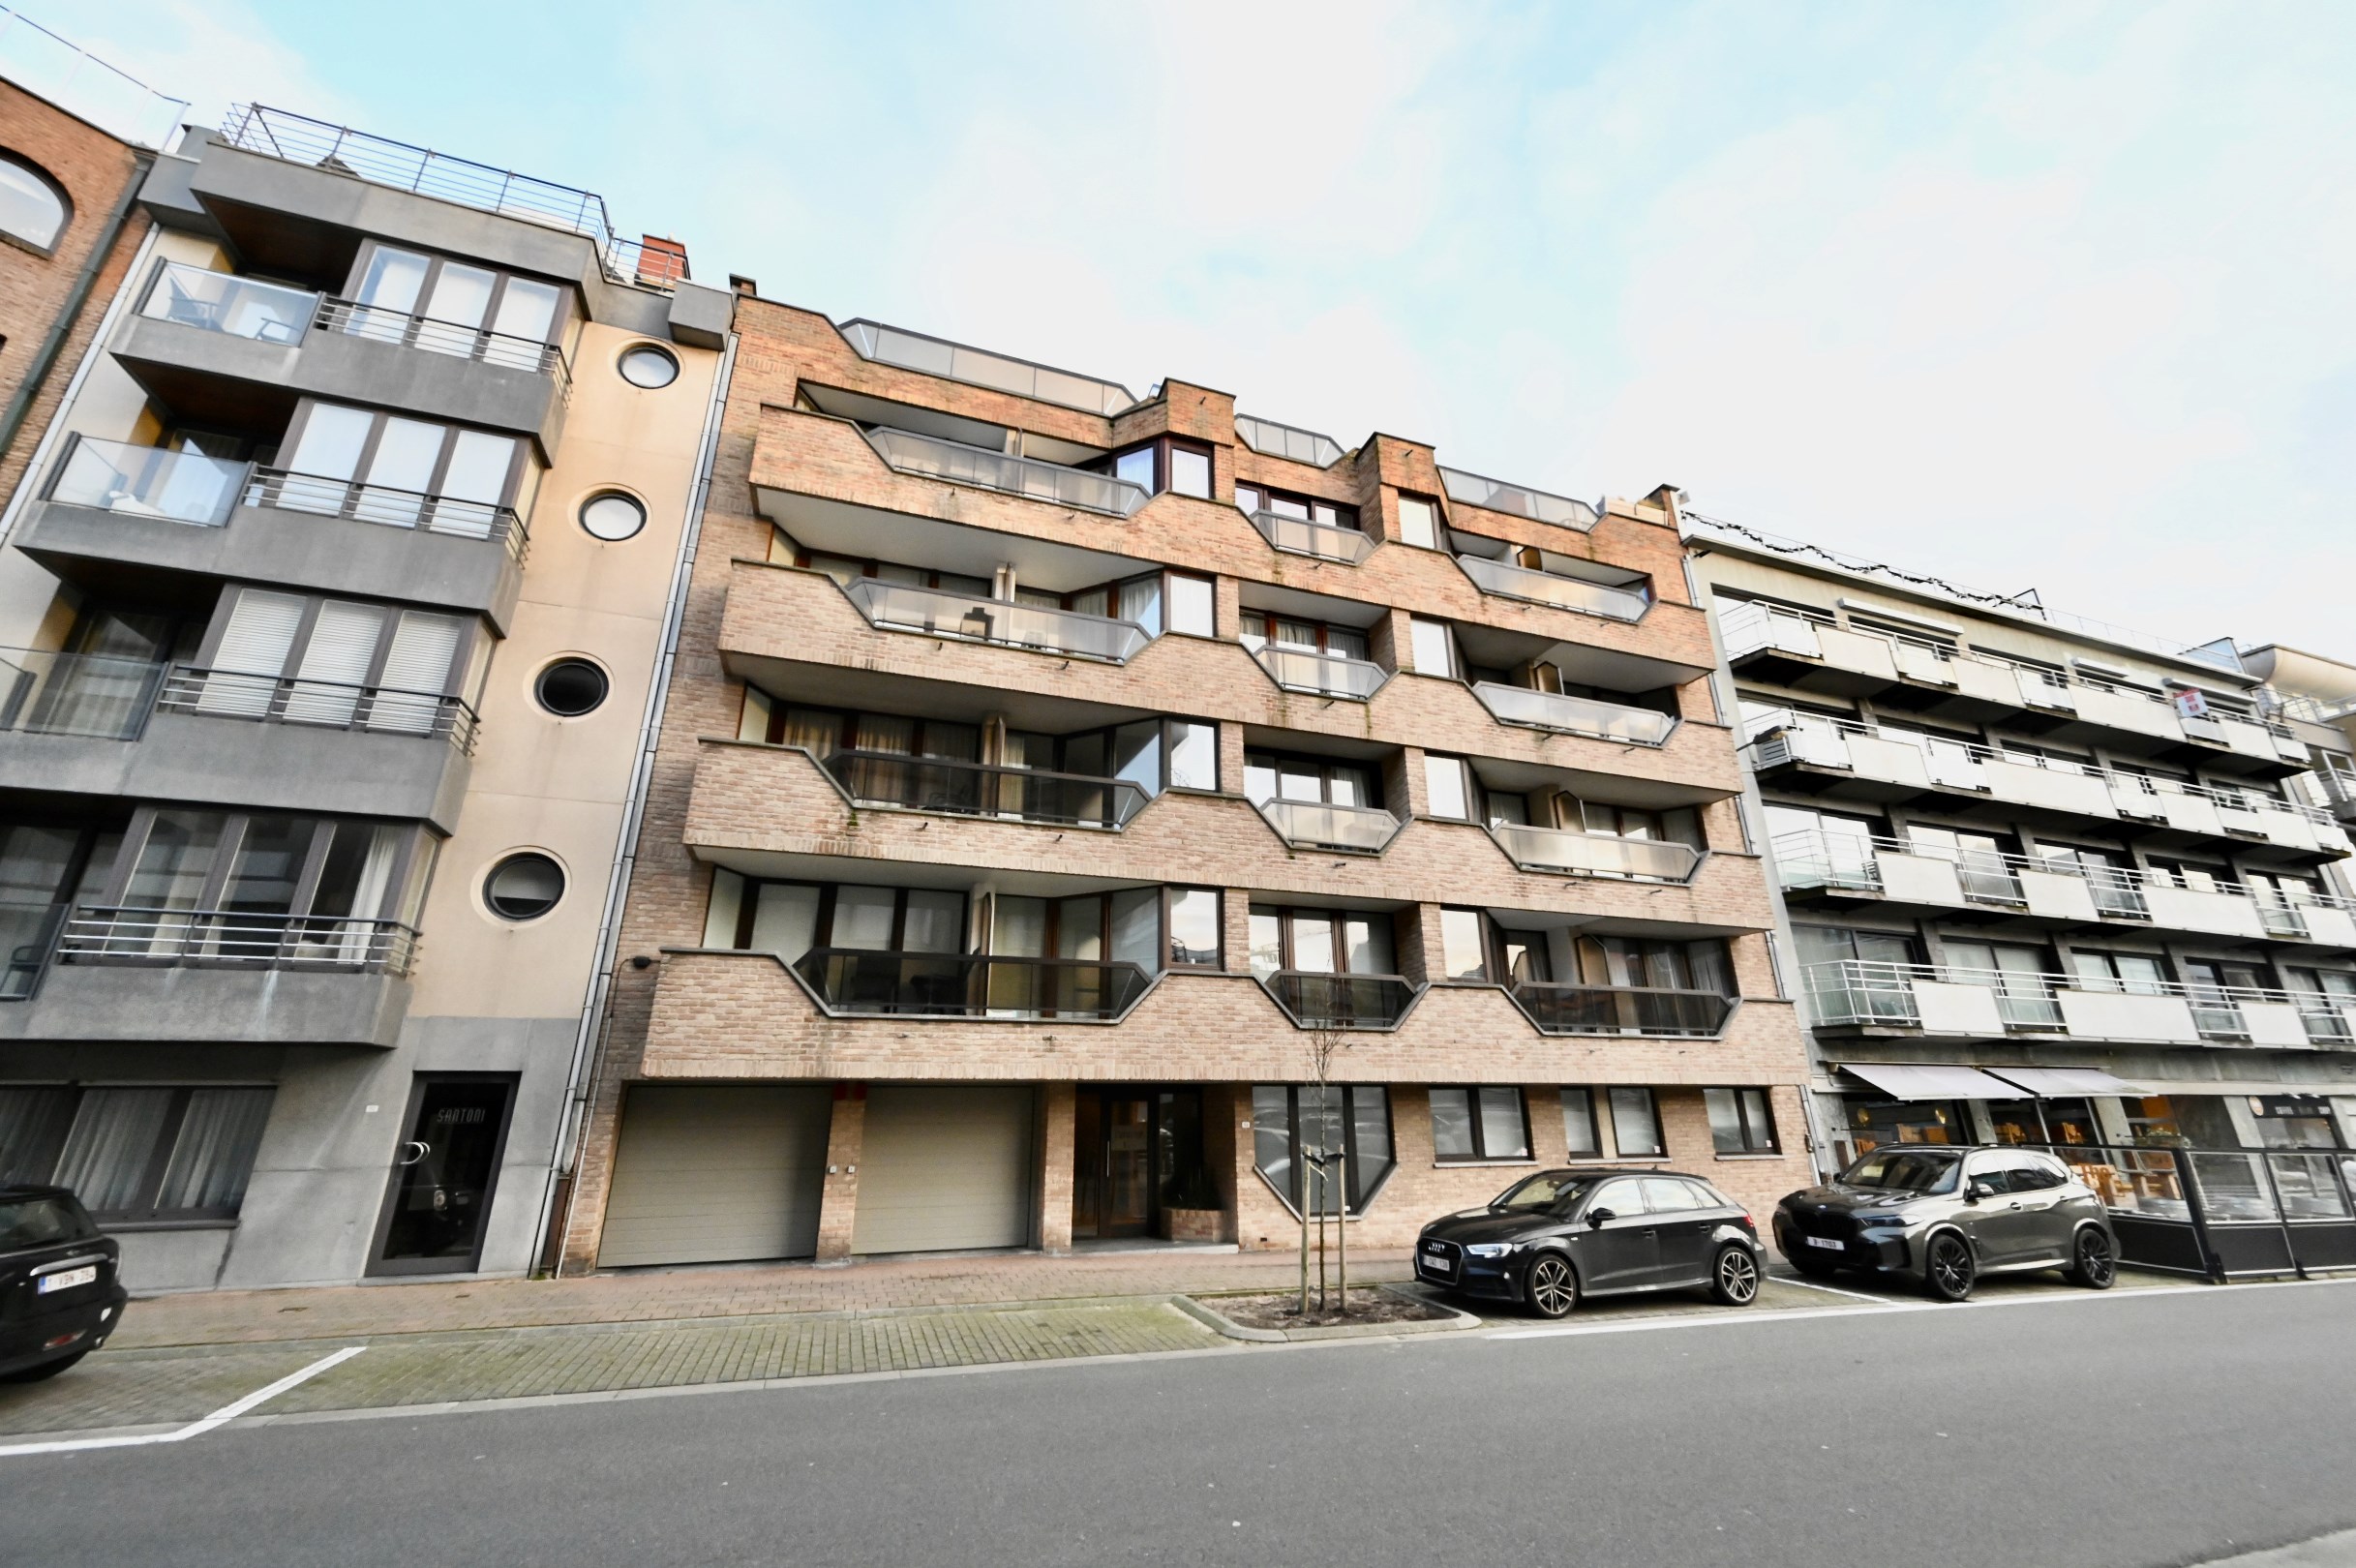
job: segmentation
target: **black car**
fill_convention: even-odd
[[[1541,1172],[1517,1183],[1484,1208],[1452,1215],[1425,1226],[1415,1247],[1416,1278],[1463,1296],[1522,1303],[1543,1317],[1561,1317],[1582,1298],[1705,1286],[1723,1304],[1746,1306],[1758,1297],[1764,1253],[1748,1212],[1698,1177],[1658,1169],[1559,1169]]]
[[[119,1242],[102,1235],[70,1190],[53,1187],[0,1186],[0,1382],[31,1382],[56,1375],[104,1343],[118,1324],[128,1295],[119,1279]]]

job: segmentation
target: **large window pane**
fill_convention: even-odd
[[[357,475],[360,459],[376,418],[370,410],[338,405],[320,404],[312,406],[305,417],[297,445],[284,463],[288,471],[347,482]],[[313,509],[320,503],[297,499],[305,492],[299,487],[285,498],[279,504]]]
[[[1433,1139],[1435,1158],[1472,1160],[1477,1154],[1469,1092],[1463,1089],[1435,1088],[1430,1094]]]
[[[750,950],[773,952],[790,965],[813,947],[820,890],[812,886],[767,884],[758,886],[749,945]]]
[[[268,1116],[272,1091],[265,1088],[196,1089],[190,1093],[187,1109],[155,1206],[161,1211],[207,1211],[234,1213],[241,1203]]]
[[[1432,816],[1470,821],[1471,814],[1465,764],[1459,758],[1428,755],[1425,759],[1427,790],[1427,807]]]
[[[1664,1155],[1652,1093],[1648,1088],[1616,1086],[1608,1091],[1616,1151],[1622,1159],[1655,1157]]]
[[[1136,784],[1149,798],[1162,792],[1162,723],[1155,719],[1119,726],[1113,733],[1113,776]]]
[[[1293,1160],[1288,1089],[1281,1085],[1257,1085],[1253,1092],[1253,1126],[1255,1166],[1277,1191],[1290,1199],[1293,1195]]]
[[[1346,918],[1343,923],[1346,973],[1368,975],[1388,975],[1396,973],[1390,918],[1386,916]]]
[[[84,1090],[75,1122],[57,1164],[54,1181],[73,1190],[87,1209],[97,1213],[118,1213],[146,1208],[144,1186],[152,1157],[175,1103],[175,1091],[167,1088]]]
[[[166,811],[157,813],[124,896],[130,907],[183,910],[198,908],[201,894],[211,871],[226,822],[225,814],[209,812]]]
[[[1560,1094],[1567,1150],[1570,1158],[1599,1158],[1602,1152],[1598,1134],[1592,1092],[1585,1088],[1564,1088]]]
[[[1208,498],[1211,492],[1211,463],[1209,455],[1174,445],[1169,448],[1170,473],[1170,489],[1179,495]]]
[[[1169,893],[1169,960],[1170,964],[1216,966],[1221,963],[1221,893],[1213,889],[1172,889]]]
[[[1348,1088],[1352,1141],[1349,1156],[1349,1193],[1352,1210],[1363,1213],[1369,1198],[1383,1184],[1395,1164],[1386,1092],[1381,1086],[1359,1085]]]
[[[1112,895],[1110,958],[1116,962],[1133,962],[1151,975],[1161,967],[1160,935],[1162,890],[1156,887],[1122,890]]]
[[[1167,576],[1168,599],[1168,623],[1170,631],[1209,637],[1215,634],[1215,597],[1212,580],[1173,573]]]
[[[1420,674],[1448,678],[1456,676],[1451,635],[1446,623],[1414,618],[1411,621],[1412,651],[1415,671]]]
[[[1263,976],[1278,972],[1284,967],[1282,953],[1282,920],[1278,915],[1254,911],[1249,916],[1250,963],[1254,974]]]
[[[1213,790],[1218,787],[1218,749],[1216,725],[1174,721],[1168,725],[1169,752],[1168,764],[1169,783],[1174,788]]]
[[[1402,495],[1398,499],[1400,533],[1403,542],[1424,548],[1438,548],[1437,522],[1434,505],[1430,501]]]
[[[1113,612],[1116,618],[1137,624],[1151,636],[1159,636],[1162,631],[1162,579],[1156,575],[1120,584]]]
[[[1477,910],[1443,909],[1441,913],[1444,977],[1451,980],[1478,980],[1487,979],[1483,918]]]
[[[1293,965],[1295,970],[1308,973],[1334,973],[1337,967],[1334,945],[1335,921],[1330,917],[1296,914],[1290,917]]]
[[[0,1088],[0,1184],[43,1184],[50,1181],[60,1152],[73,1122],[77,1096],[75,1090],[62,1087]]]
[[[1510,1087],[1483,1087],[1478,1092],[1482,1153],[1489,1159],[1526,1158],[1529,1152],[1520,1089]]]
[[[872,950],[889,950],[891,946],[895,894],[890,888],[843,887],[836,890],[830,947]]]
[[[963,950],[964,894],[951,890],[912,890],[908,893],[901,950],[925,953],[955,953]]]

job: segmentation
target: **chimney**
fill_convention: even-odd
[[[643,285],[658,287],[669,287],[689,278],[687,255],[684,245],[673,239],[649,234],[643,236],[637,269],[637,281]]]
[[[728,281],[733,291],[741,295],[756,296],[758,292],[758,285],[754,279],[741,275],[730,274]]]

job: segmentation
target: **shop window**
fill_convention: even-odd
[[[1429,1092],[1435,1155],[1439,1161],[1528,1160],[1530,1143],[1523,1091],[1511,1086],[1485,1086],[1474,1088],[1436,1088]]]
[[[1666,1154],[1654,1092],[1648,1087],[1612,1086],[1607,1092],[1616,1152],[1620,1159],[1665,1158]]]
[[[1847,1141],[1858,1156],[1890,1144],[1962,1145],[1976,1140],[1968,1111],[1961,1101],[1873,1101],[1853,1099],[1846,1102]]]
[[[1726,1155],[1775,1153],[1778,1149],[1768,1093],[1762,1088],[1708,1088],[1703,1092],[1716,1154]]]
[[[275,1091],[266,1087],[119,1087],[115,1088],[24,1087],[0,1089],[0,1183],[51,1183],[71,1188],[101,1222],[205,1221],[234,1219],[241,1207]]]
[[[1391,1174],[1395,1161],[1386,1089],[1380,1086],[1257,1085],[1253,1092],[1253,1130],[1255,1167],[1295,1214],[1304,1211],[1303,1186],[1307,1182],[1309,1206],[1331,1215],[1341,1207],[1341,1185],[1332,1177],[1331,1156],[1338,1151],[1346,1153],[1347,1211],[1362,1214]]]

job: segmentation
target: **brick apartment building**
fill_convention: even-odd
[[[1530,1166],[1584,1160],[1667,1162],[1765,1206],[1807,1177],[1802,1035],[1768,956],[1774,905],[1738,818],[1735,736],[1712,703],[1710,629],[1689,595],[1673,494],[1591,505],[1443,467],[1430,445],[1377,433],[1353,445],[1237,413],[1231,395],[1171,378],[1139,399],[1123,386],[865,321],[843,322],[753,296],[737,300],[736,356],[619,950],[614,998],[562,1241],[566,1268],[1076,1244],[1156,1233],[1286,1248],[1302,1204],[1347,1208],[1360,1245],[1401,1246],[1433,1215],[1486,1199]],[[1346,1195],[1301,1159],[1319,1145],[1347,1150]]]

